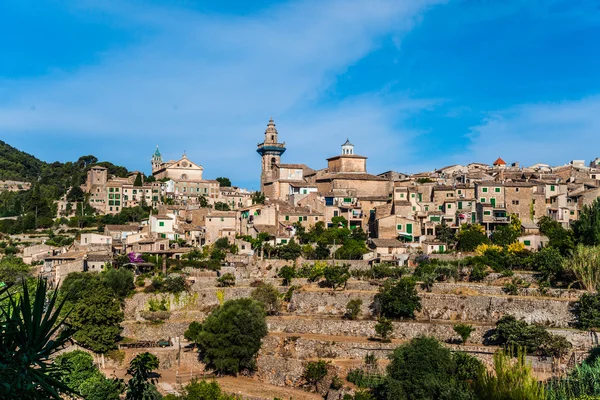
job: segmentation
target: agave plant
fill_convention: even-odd
[[[60,319],[60,313],[66,299],[57,303],[57,291],[49,293],[46,280],[38,278],[35,293],[31,294],[26,282],[22,282],[22,292],[19,296],[12,293],[6,288],[0,290],[1,303],[0,310],[0,398],[29,399],[60,399],[60,393],[73,393],[70,389],[58,379],[65,371],[53,364],[51,357],[67,343],[74,332],[65,322],[66,316]]]

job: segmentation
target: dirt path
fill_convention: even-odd
[[[313,393],[309,393],[299,389],[270,385],[251,378],[241,377],[229,377],[224,377],[214,378],[218,382],[222,389],[228,393],[237,394],[268,400],[275,398],[301,400],[313,400],[322,399],[322,397]],[[178,375],[176,371],[172,370],[159,370],[158,372],[161,376],[158,380],[158,387],[164,391],[169,388],[173,388],[177,389],[180,385],[177,382]],[[104,369],[103,373],[109,377],[115,377],[127,380],[125,369]],[[184,385],[190,382],[190,373],[179,373],[181,381]],[[202,375],[195,375],[202,379]],[[176,393],[176,389],[169,392]],[[205,378],[209,380],[213,378]]]

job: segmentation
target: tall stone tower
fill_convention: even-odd
[[[160,168],[163,162],[161,154],[157,145],[154,153],[151,159],[152,169],[153,173]]]
[[[278,133],[272,118],[268,122],[265,134],[264,142],[258,144],[257,152],[261,155],[262,159],[261,184],[261,190],[264,194],[264,184],[275,179],[276,178],[275,174],[274,167],[280,163],[281,155],[286,151],[285,143],[278,143]]]

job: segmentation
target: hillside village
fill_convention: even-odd
[[[589,352],[598,346],[600,273],[600,235],[594,234],[600,209],[600,158],[588,163],[576,159],[563,166],[509,164],[500,157],[489,164],[454,165],[413,175],[392,171],[374,174],[367,170],[367,157],[347,139],[326,161],[326,168],[314,169],[302,163],[284,163],[285,145],[271,118],[256,151],[261,167],[260,192],[232,186],[228,179],[206,180],[201,163],[185,153],[177,160],[165,161],[158,146],[150,157],[151,175],[136,171],[114,176],[115,166],[91,162],[85,166],[85,182],[68,187],[54,202],[56,213],[49,226],[2,234],[3,261],[32,278],[38,277],[63,296],[74,287],[81,290],[70,302],[80,312],[91,306],[105,310],[83,321],[70,316],[80,330],[66,350],[82,350],[92,355],[94,367],[105,375],[124,378],[130,362],[146,352],[157,358],[157,392],[176,398],[197,379],[215,379],[226,394],[246,399],[375,399],[386,379],[392,379],[396,350],[429,337],[447,354],[467,354],[490,370],[500,350],[513,346],[522,348],[533,377],[541,382],[567,377],[585,366]],[[246,369],[217,367],[203,356],[202,325],[216,313],[249,298],[259,301],[265,329]],[[4,192],[35,191],[36,183],[16,180],[3,183]],[[6,286],[18,285],[17,273],[2,273]],[[22,221],[24,216],[7,216],[10,221]]]
[[[518,239],[527,250],[535,251],[547,244],[548,238],[541,234],[537,225],[540,218],[547,216],[567,228],[577,219],[582,208],[600,197],[600,158],[586,164],[576,159],[563,166],[552,167],[543,163],[523,168],[517,163],[508,164],[500,157],[490,165],[479,163],[448,166],[429,172],[410,175],[389,171],[374,175],[367,172],[367,157],[358,154],[348,139],[341,147],[341,154],[327,158],[327,168],[313,169],[304,164],[288,164],[280,162],[286,149],[272,119],[257,150],[261,159],[261,191],[257,202],[256,193],[237,187],[221,186],[217,180],[203,179],[204,168],[184,155],[178,160],[164,161],[158,147],[151,158],[152,178],[136,184],[137,170],[122,178],[109,175],[106,167],[90,166],[83,189],[89,204],[97,214],[119,214],[124,208],[149,207],[154,211],[147,219],[127,225],[107,224],[101,232],[87,233],[75,245],[84,248],[106,245],[107,252],[102,261],[108,261],[114,254],[151,253],[177,259],[195,246],[209,246],[222,237],[238,247],[239,254],[259,256],[245,238],[259,238],[273,246],[285,245],[296,236],[296,229],[309,230],[320,222],[326,227],[332,227],[334,218],[344,220],[350,230],[361,229],[367,235],[369,251],[356,257],[373,262],[385,261],[405,265],[412,254],[445,253],[449,244],[440,240],[436,231],[441,225],[457,232],[463,225],[480,224],[488,237],[499,227],[510,225],[515,216],[520,222],[521,230]],[[25,259],[35,261],[46,260],[44,272],[59,282],[69,273],[82,270],[85,256],[102,257],[95,252],[77,251],[40,244],[24,249]],[[66,218],[76,215],[76,208],[64,199],[57,202],[59,215]],[[5,190],[16,190],[16,183],[5,183]],[[22,188],[29,188],[30,183],[24,182]],[[57,265],[56,256],[64,262]]]

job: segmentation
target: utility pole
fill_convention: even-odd
[[[332,262],[332,266],[335,267],[335,249],[336,241],[334,237],[333,241]]]

